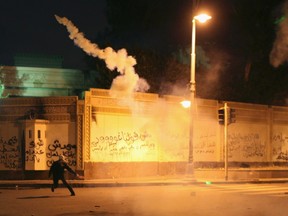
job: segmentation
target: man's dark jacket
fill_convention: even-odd
[[[76,176],[77,175],[68,165],[64,160],[57,160],[59,161],[54,161],[50,169],[49,173],[49,177],[50,177],[52,173],[54,179],[55,178],[60,178],[64,177],[64,172],[66,168],[68,171]]]

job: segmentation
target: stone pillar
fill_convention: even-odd
[[[23,127],[23,129],[25,133],[25,170],[47,170],[48,168],[47,164],[46,163],[46,152],[47,148],[46,135],[46,129],[47,125],[49,122],[48,120],[34,119],[32,120],[26,120],[22,121]]]

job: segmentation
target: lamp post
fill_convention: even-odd
[[[201,14],[194,17],[193,16],[192,25],[192,38],[191,57],[191,72],[190,77],[191,75],[190,82],[190,99],[191,103],[190,112],[190,127],[189,146],[189,157],[188,161],[190,166],[189,170],[193,172],[193,159],[194,161],[193,154],[193,139],[194,119],[195,107],[196,87],[195,73],[196,63],[196,55],[195,51],[196,41],[196,20],[202,23],[206,22],[207,20],[211,19],[211,16],[205,14]]]

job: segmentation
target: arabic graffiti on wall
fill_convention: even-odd
[[[16,136],[12,136],[12,137],[8,139],[4,139],[3,137],[0,137],[0,167],[2,167],[5,169],[16,169],[19,165],[20,151],[18,143],[18,140]]]
[[[265,153],[266,149],[265,141],[262,140],[260,135],[257,133],[250,132],[252,133],[230,133],[228,136],[228,146],[229,158],[234,159],[244,160],[245,162],[245,159],[257,159],[265,157]]]
[[[203,133],[201,136],[200,135],[194,147],[195,154],[203,155],[207,156],[210,155],[214,155],[216,151],[216,135],[214,134],[208,134],[208,133],[204,135]]]
[[[44,159],[43,157],[45,152],[45,149],[44,142],[40,139],[39,138],[37,142],[33,141],[32,141],[26,146],[25,155],[25,161],[28,162],[30,161],[40,163],[41,161],[41,158],[43,158],[42,161]]]
[[[287,161],[288,159],[288,135],[287,135],[283,132],[277,132],[279,133],[274,133],[272,136],[272,154],[273,160],[282,161]]]
[[[141,152],[147,154],[152,151],[152,152],[156,150],[155,143],[151,139],[152,135],[147,132],[127,132],[121,131],[116,134],[101,136],[94,137],[93,141],[91,143],[91,153],[95,155],[100,154],[108,156],[112,158],[120,156],[120,157],[127,158]]]
[[[67,163],[71,166],[76,166],[76,144],[62,144],[57,138],[52,144],[46,145],[44,141],[40,139],[36,140],[37,141],[32,141],[26,145],[25,152],[25,163],[46,163],[47,169],[51,166],[54,161],[58,160],[58,155],[63,155]],[[5,170],[10,170],[15,169],[20,167],[21,156],[21,152],[17,137],[13,136],[7,139],[6,139],[1,136],[0,139],[0,169]]]
[[[70,166],[76,166],[76,145],[74,144],[61,144],[59,140],[57,138],[53,143],[48,145],[47,147],[46,156],[47,160],[46,163],[48,167],[51,167],[53,161],[58,160],[59,155],[60,155],[64,156],[65,160],[68,164]]]
[[[71,166],[75,166],[76,164],[76,145],[68,144],[61,144],[59,140],[54,140],[53,144],[49,144],[47,147],[43,141],[43,140],[39,139],[37,142],[33,141],[31,141],[26,149],[25,154],[26,158],[26,162],[30,162],[31,161],[35,163],[41,163],[46,162],[46,164],[49,168],[52,165],[53,161],[58,160],[59,155],[63,155],[66,161]]]

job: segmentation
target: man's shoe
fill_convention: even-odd
[[[71,193],[71,196],[75,196],[75,193]]]
[[[54,192],[54,186],[52,186],[51,189],[52,192]]]

